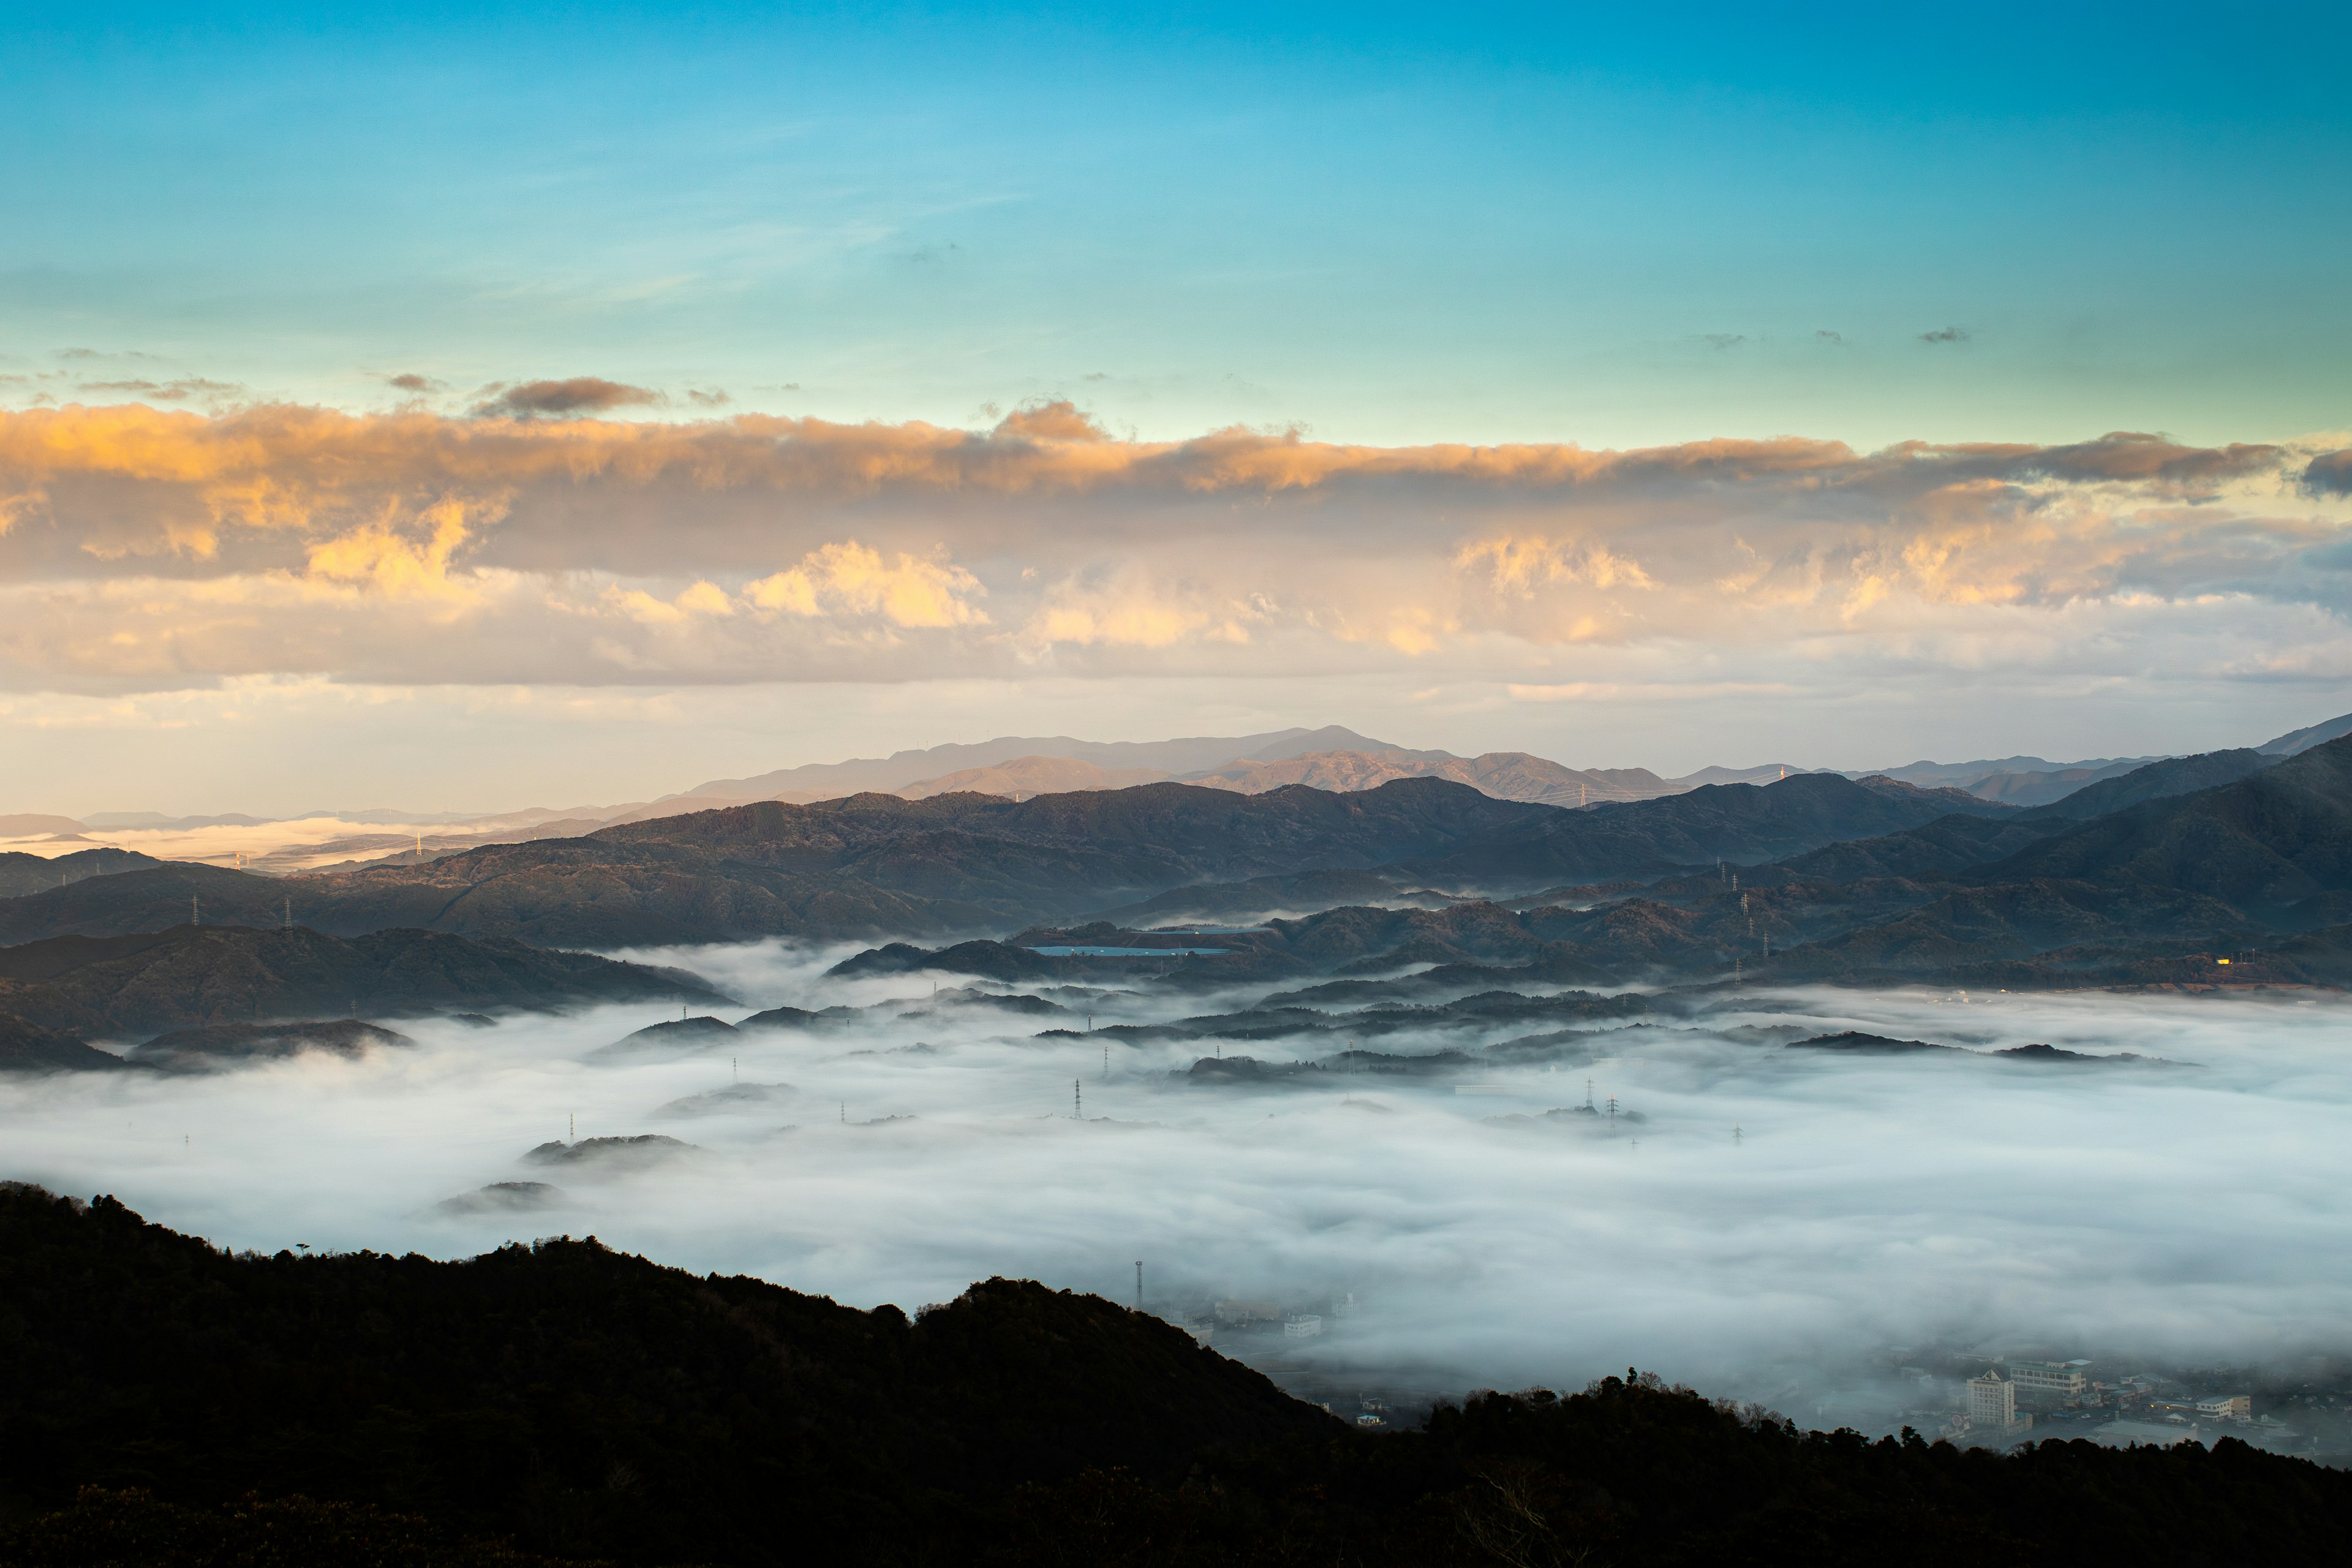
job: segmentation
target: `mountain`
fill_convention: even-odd
[[[399,1017],[462,1011],[552,1011],[613,1001],[727,1003],[728,999],[693,974],[577,953],[543,952],[506,939],[478,940],[413,930],[381,931],[346,941],[309,930],[183,926],[151,933],[100,938],[67,936],[0,949],[0,1016],[12,1015],[37,1027],[100,1038],[143,1038],[160,1032],[210,1025],[359,1016]]]
[[[1874,839],[1857,839],[1750,869],[1734,937],[1748,974],[1780,980],[1939,980],[1951,984],[2083,986],[2115,984],[2339,984],[2328,931],[2352,920],[2352,734],[2283,758],[2244,750],[2161,761],[2090,786],[2056,804],[1990,822],[1952,817]],[[1646,904],[1651,925],[1676,932],[1660,950],[1661,963],[1688,973],[1723,966],[1691,933],[1710,922],[1720,934],[1727,892],[1700,879],[1665,879],[1620,908]],[[1625,965],[1625,957],[1574,930],[1559,931],[1601,961]],[[2317,946],[2295,947],[2305,931]]]
[[[255,927],[284,926],[297,918],[314,925],[318,912],[310,881],[270,877],[193,862],[160,861],[139,856],[95,865],[121,865],[124,869],[85,876],[59,887],[52,880],[31,891],[0,900],[0,945],[68,934],[102,936],[156,931],[195,922]]]
[[[862,1310],[751,1278],[692,1274],[563,1237],[452,1262],[373,1253],[238,1255],[146,1222],[110,1196],[83,1204],[0,1183],[0,1558],[16,1568],[280,1564],[289,1568],[562,1568],[546,1554],[612,1563],[991,1563],[1005,1568],[1266,1568],[1308,1563],[1451,1568],[1477,1564],[1752,1565],[2328,1562],[2352,1525],[2352,1475],[2230,1440],[2124,1451],[2062,1440],[2008,1454],[1818,1430],[1630,1370],[1569,1393],[1477,1394],[1409,1428],[1360,1433],[1149,1315],[1034,1283],[993,1279],[909,1319],[895,1305]]]
[[[2118,775],[2091,783],[2032,814],[2037,819],[2053,817],[2088,819],[2149,800],[2186,795],[2237,782],[2283,760],[2284,754],[2241,749],[2157,761]]]
[[[2045,805],[2066,798],[2091,784],[2126,774],[2143,766],[2147,759],[2130,759],[2101,764],[2084,764],[2036,772],[1995,772],[1958,786],[1982,798],[2026,807]]]
[[[2137,884],[2220,899],[2260,921],[2275,921],[2293,905],[2329,891],[2352,890],[2352,734],[2306,750],[2236,782],[2190,794],[2155,797],[2103,816],[1971,873],[1978,883],[2047,879],[2078,879],[2105,885]]]
[[[1112,769],[1076,759],[1029,755],[999,765],[967,769],[909,784],[892,792],[904,798],[920,800],[940,794],[969,793],[999,796],[1016,801],[1045,794],[1117,789],[1163,781],[1165,774],[1151,769]]]
[[[143,854],[110,847],[97,847],[48,858],[20,852],[0,853],[0,899],[14,899],[90,878],[161,866],[164,863]]]
[[[994,1279],[910,1320],[895,1305],[864,1311],[746,1277],[698,1276],[565,1237],[457,1262],[373,1255],[236,1257],[152,1224],[105,1197],[83,1206],[12,1184],[0,1191],[0,1295],[10,1313],[0,1394],[0,1469],[9,1493],[61,1507],[83,1483],[141,1484],[169,1499],[228,1501],[248,1489],[400,1507],[478,1535],[520,1536],[533,1548],[663,1563],[763,1563],[786,1561],[971,1561],[923,1544],[969,1514],[970,1500],[1114,1466],[1145,1478],[1173,1476],[1209,1448],[1340,1436],[1339,1423],[1169,1324],[1095,1298]]]
[[[1351,794],[1290,785],[1256,795],[1176,783],[1011,799],[958,793],[916,801],[879,794],[803,805],[768,802],[605,828],[587,837],[487,846],[425,861],[280,879],[180,863],[86,881],[0,903],[0,940],[127,933],[180,924],[193,907],[207,921],[279,926],[288,915],[336,936],[406,927],[518,939],[545,946],[602,948],[789,936],[825,939],[990,932],[1140,901],[1187,886],[1318,875],[1369,872],[1406,889],[1437,887],[1453,895],[1665,877],[1724,858],[1746,863],[1928,822],[1949,814],[2003,815],[2011,810],[1959,794],[1803,773],[1769,785],[1713,785],[1678,795],[1574,810],[1503,800],[1440,778],[1402,779]]]
[[[2352,733],[2352,713],[2281,735],[2255,749],[2265,755],[2290,756]]]
[[[69,1031],[42,1026],[10,1012],[0,1011],[0,1073],[49,1073],[62,1071],[120,1070],[128,1066],[121,1058],[93,1048]],[[5,1005],[7,989],[0,986],[0,1007]]]
[[[1952,791],[1923,790],[1889,781],[1851,781],[1836,774],[1810,773],[1768,785],[1707,785],[1678,795],[1550,816],[1443,857],[1408,862],[1408,868],[1437,884],[1525,889],[1561,883],[1600,883],[1626,878],[1647,879],[1721,859],[1739,862],[1775,859],[1846,839],[1861,839],[1922,825],[1956,813],[1991,816],[2012,809]]]
[[[1296,784],[1335,792],[1361,791],[1401,778],[1434,777],[1468,785],[1496,798],[1578,806],[1592,802],[1643,799],[1676,792],[1680,785],[1642,769],[1579,771],[1522,752],[1488,752],[1471,759],[1390,749],[1378,752],[1347,751],[1309,752],[1277,763],[1246,758],[1214,770],[1186,775],[1183,782],[1257,794]]]
[[[86,825],[79,820],[61,816],[37,814],[0,815],[0,839],[9,839],[79,834],[86,831]]]
[[[805,801],[839,798],[855,794],[898,791],[910,784],[969,770],[993,768],[1024,758],[1052,758],[1081,762],[1109,770],[1151,772],[1160,778],[1220,767],[1245,756],[1274,762],[1311,751],[1393,749],[1338,725],[1314,730],[1295,728],[1240,737],[1203,737],[1145,742],[1100,742],[1065,737],[1003,737],[985,742],[947,745],[893,753],[889,758],[803,765],[744,778],[709,781],[671,799],[738,802],[793,797]]]

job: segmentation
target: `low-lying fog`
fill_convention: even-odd
[[[1322,1338],[1216,1342],[1285,1355],[1290,1366],[1431,1390],[1572,1384],[1628,1364],[1797,1406],[1896,1345],[2065,1356],[2118,1352],[2242,1363],[2342,1348],[2352,1310],[2348,1008],[2332,998],[2089,995],[1969,997],[1822,991],[1751,996],[1705,1017],[1591,1030],[1589,1059],[1410,1078],[1328,1072],[1303,1089],[1190,1083],[1180,1075],[1214,1044],[1033,1037],[1047,1027],[1087,1028],[1085,998],[1058,1018],[930,999],[932,977],[830,982],[820,973],[842,954],[770,946],[634,954],[697,969],[758,1007],[906,1001],[832,1033],[749,1032],[698,1054],[597,1052],[662,1015],[645,1007],[499,1023],[399,1022],[416,1046],[351,1060],[319,1054],[205,1077],[71,1076],[0,1082],[5,1172],[82,1195],[109,1191],[152,1219],[235,1247],[478,1252],[507,1239],[568,1231],[694,1269],[746,1272],[856,1304],[936,1302],[993,1273],[1130,1299],[1142,1259],[1147,1305],[1180,1321],[1218,1298],[1262,1299],[1326,1315]],[[1782,1047],[1786,1040],[1846,1028],[1986,1049],[2035,1042],[2181,1063],[2028,1066],[1976,1056],[1849,1057]],[[654,1161],[526,1163],[527,1151],[572,1134],[581,1139],[665,1133],[696,1149]],[[1252,999],[1128,995],[1092,1003],[1098,1026],[1209,1013]],[[502,1181],[560,1188],[550,1207],[452,1212],[446,1202]],[[1307,1037],[1222,1047],[1274,1062],[1329,1055],[1344,1041]],[[1365,1045],[1391,1054],[1469,1043],[1388,1036]],[[1601,1116],[1539,1117],[1586,1101],[1588,1077]],[[1352,1291],[1354,1316],[1325,1310]]]

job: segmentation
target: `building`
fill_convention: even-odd
[[[2031,1415],[2020,1415],[2015,1408],[2017,1385],[1990,1369],[1982,1375],[1968,1380],[1968,1431],[1974,1439],[1999,1441],[2015,1436],[2031,1428],[2032,1421]]]
[[[1313,1314],[1296,1314],[1286,1320],[1283,1330],[1286,1338],[1302,1338],[1318,1336],[1323,1332],[1323,1321],[1320,1316]]]
[[[2105,1447],[2124,1447],[2134,1446],[2169,1447],[2184,1442],[2202,1441],[2196,1426],[2176,1426],[2119,1420],[2096,1427],[2087,1435],[2088,1440]]]
[[[2200,1420],[2250,1421],[2252,1417],[2250,1394],[2239,1394],[2201,1397],[2196,1401],[2194,1408]]]
[[[2087,1367],[2090,1363],[2083,1360],[2062,1363],[2022,1361],[2011,1363],[2010,1371],[2017,1399],[2032,1407],[2047,1408],[2081,1405],[2088,1389]]]

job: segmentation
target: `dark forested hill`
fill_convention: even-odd
[[[1772,860],[1843,841],[1869,838],[1922,826],[1956,814],[1995,818],[2015,816],[2015,809],[1947,790],[1922,790],[1885,781],[1858,782],[1825,773],[1799,775],[1767,785],[1712,785],[1654,801],[1613,804],[1547,816],[1445,855],[1413,862],[1412,869],[1433,880],[1513,889],[1654,877],[1724,859],[1742,864]]]
[[[963,1500],[1099,1467],[1169,1476],[1207,1447],[1334,1434],[1339,1424],[1171,1326],[1095,1299],[996,1279],[912,1321],[893,1306],[860,1311],[751,1279],[695,1276],[572,1240],[512,1247],[465,1263],[373,1256],[231,1258],[101,1199],[87,1208],[22,1187],[0,1191],[0,1485],[17,1507],[62,1505],[79,1484],[146,1487],[174,1502],[215,1502],[254,1489],[397,1507],[475,1532],[520,1536],[541,1551],[663,1562],[914,1561],[924,1538],[955,1523]]]
[[[94,877],[105,876],[163,864],[144,854],[103,846],[49,858],[16,851],[0,853],[0,899],[10,899],[61,887]]]
[[[159,932],[108,938],[65,937],[0,949],[0,1015],[13,1015],[37,1027],[95,1038],[139,1038],[165,1030],[205,1025],[348,1015],[399,1017],[457,1010],[554,1010],[618,1000],[723,1002],[727,1000],[693,974],[575,953],[541,952],[505,939],[478,940],[416,931],[389,931],[345,941],[309,930],[184,925]]]
[[[1087,1568],[1528,1563],[1651,1568],[1712,1563],[1826,1565],[2332,1561],[2352,1522],[2352,1477],[2235,1444],[2123,1452],[2058,1442],[2010,1456],[1817,1431],[1630,1373],[1572,1394],[1477,1395],[1397,1435],[1357,1434],[1158,1320],[1091,1298],[997,1279],[910,1321],[894,1306],[862,1311],[745,1277],[696,1276],[565,1238],[453,1263],[373,1255],[232,1257],[100,1199],[87,1205],[0,1183],[0,1558],[16,1567],[381,1568],[519,1562],[515,1552],[647,1564],[985,1563]]]
[[[823,939],[991,932],[1145,900],[1176,887],[1275,878],[1303,892],[1314,877],[1386,871],[1390,880],[1432,879],[1460,891],[1658,877],[1727,857],[1746,863],[1928,823],[1953,812],[2012,815],[2010,808],[1895,784],[1804,774],[1770,785],[1713,785],[1682,795],[1578,811],[1492,798],[1460,784],[1423,777],[1345,795],[1295,785],[1255,795],[1176,784],[1046,795],[1023,801],[951,794],[918,801],[872,795],[803,806],[772,802],[625,825],[582,837],[485,847],[419,864],[273,880],[206,867],[164,866],[0,901],[0,940],[147,931],[185,920],[196,900],[206,920],[269,926],[287,917],[341,936],[400,926],[590,948],[740,940],[780,934]]]
[[[108,936],[154,931],[196,921],[255,927],[276,927],[298,918],[310,924],[311,910],[293,911],[291,900],[298,889],[294,881],[193,862],[158,862],[142,856],[115,873],[74,879],[62,887],[53,881],[21,895],[0,900],[0,945],[68,935]]]
[[[2352,889],[2352,736],[2314,748],[2235,782],[2193,794],[2152,799],[2102,816],[1972,872],[1972,879],[1988,884],[2042,878],[2156,886],[2223,900],[2259,920],[2275,917],[2289,906],[2323,893]]]

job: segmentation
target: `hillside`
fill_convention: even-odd
[[[157,932],[104,938],[63,937],[0,949],[0,1015],[86,1039],[130,1039],[200,1026],[317,1017],[413,1016],[455,1011],[552,1011],[614,1000],[722,1002],[727,1000],[695,975],[577,953],[543,952],[506,939],[481,940],[409,930],[384,931],[345,941],[310,930],[184,925]]]
[[[112,875],[138,868],[157,867],[163,863],[144,854],[111,847],[96,847],[48,858],[16,851],[0,853],[0,899],[13,899],[97,877]]]
[[[898,1554],[959,1519],[958,1500],[1112,1466],[1157,1479],[1211,1447],[1338,1434],[1338,1423],[1171,1326],[1094,1299],[998,1279],[911,1321],[895,1306],[862,1311],[745,1277],[695,1276],[578,1240],[516,1246],[463,1263],[373,1255],[234,1258],[101,1199],[86,1207],[19,1187],[0,1192],[0,1298],[9,1304],[10,1334],[0,1344],[0,1482],[18,1510],[65,1504],[78,1485],[144,1486],[174,1502],[224,1501],[250,1488],[399,1508],[477,1534],[518,1535],[538,1550],[667,1562],[773,1562],[780,1541],[819,1561]]]
[[[2008,810],[1953,794],[1811,773],[1768,785],[1713,785],[1672,797],[1577,811],[1498,799],[1447,780],[1415,777],[1346,795],[1292,785],[1257,795],[1175,784],[1039,795],[1025,801],[958,793],[918,801],[871,794],[807,806],[771,802],[616,826],[587,837],[485,847],[418,863],[278,880],[203,867],[171,866],[81,883],[0,904],[0,938],[125,933],[184,921],[184,901],[200,898],[206,920],[281,924],[289,900],[298,920],[337,935],[411,927],[578,947],[743,940],[773,933],[826,939],[987,932],[1148,900],[1175,888],[1332,872],[1370,873],[1456,892],[1662,877],[1726,856],[1743,862],[1928,822],[1954,811],[2004,814]]]
[[[0,1183],[0,1558],[22,1568],[157,1562],[176,1568],[415,1568],[581,1559],[654,1564],[971,1563],[1165,1568],[1294,1564],[1784,1564],[2328,1561],[2352,1521],[2352,1476],[2236,1444],[2124,1452],[2056,1442],[2006,1458],[1919,1441],[1822,1432],[1628,1372],[1572,1394],[1480,1394],[1393,1436],[1356,1433],[1160,1321],[1094,1298],[995,1279],[910,1320],[892,1305],[864,1311],[749,1278],[694,1275],[563,1237],[454,1263],[373,1254],[234,1256],[152,1224],[107,1197],[85,1205]]]

